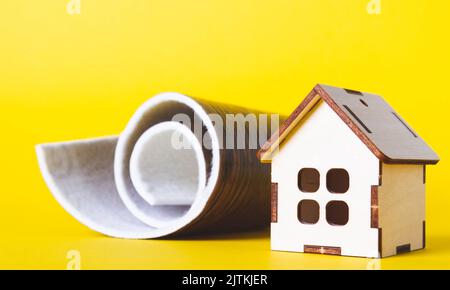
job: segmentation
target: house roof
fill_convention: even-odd
[[[280,127],[262,147],[258,152],[258,156],[262,162],[271,162],[273,153],[295,127],[320,100],[327,103],[373,153],[378,158],[385,163],[396,164],[435,164],[439,161],[439,157],[390,105],[380,96],[373,94],[318,84],[309,94]]]

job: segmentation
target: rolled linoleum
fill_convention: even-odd
[[[198,100],[176,93],[164,93],[151,98],[137,110],[119,136],[37,145],[36,150],[41,172],[51,192],[64,209],[80,222],[93,230],[112,237],[136,239],[144,239],[202,233],[218,233],[233,230],[257,229],[270,225],[270,167],[261,164],[256,156],[257,149],[226,149],[227,137],[224,126],[215,126],[217,121],[212,116],[220,116],[224,121],[227,114],[261,114],[237,107]],[[197,124],[193,121],[190,126],[177,121],[177,116],[189,116],[190,120],[200,119],[201,128],[194,128]],[[180,149],[173,146],[174,137],[187,148]],[[270,120],[266,120],[268,131],[273,125]],[[201,134],[194,134],[200,130]]]

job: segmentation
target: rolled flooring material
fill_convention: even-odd
[[[36,147],[39,165],[44,178],[51,192],[62,207],[80,222],[93,230],[112,237],[136,239],[145,239],[169,236],[178,237],[188,234],[210,233],[261,228],[270,225],[270,167],[260,163],[255,154],[259,147],[251,149],[237,149],[236,131],[231,136],[234,149],[226,149],[228,142],[225,122],[227,114],[254,114],[259,117],[260,113],[233,106],[197,100],[177,93],[165,93],[153,97],[139,108],[119,136],[59,143],[41,144]],[[264,119],[268,137],[274,125],[273,120]],[[246,132],[245,147],[249,147],[249,132]],[[224,120],[222,126],[218,126],[218,118]]]

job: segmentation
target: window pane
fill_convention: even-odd
[[[332,193],[344,193],[348,191],[349,187],[349,176],[348,172],[344,169],[332,169],[328,171],[326,180],[327,186],[328,191]]]
[[[316,201],[312,200],[303,200],[299,202],[298,207],[298,219],[301,223],[306,224],[314,224],[318,222],[319,218],[319,205]]]
[[[331,225],[341,226],[346,225],[349,219],[349,210],[348,206],[345,202],[341,201],[331,201],[327,204],[326,209],[326,216],[327,222]]]
[[[312,168],[304,168],[299,171],[298,176],[298,188],[303,192],[315,192],[319,189],[320,183],[320,175],[318,171],[316,169]]]

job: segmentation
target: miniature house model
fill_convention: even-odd
[[[367,93],[322,85],[317,85],[281,126],[278,132],[271,137],[258,153],[261,162],[271,163],[272,179],[271,249],[276,250],[379,258],[425,248],[425,197],[426,165],[439,162],[438,156],[398,114],[379,96]]]

